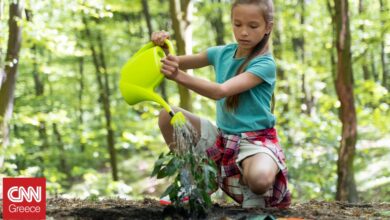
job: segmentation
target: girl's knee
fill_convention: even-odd
[[[278,172],[278,165],[274,162],[272,158],[265,154],[257,154],[252,157],[245,159],[242,164],[243,170],[243,175],[244,183],[246,183],[251,190],[253,192],[257,194],[264,194],[274,184],[275,178]]]
[[[272,186],[274,182],[275,178],[275,176],[273,176],[272,172],[268,172],[264,171],[266,172],[259,172],[252,176],[248,178],[247,177],[247,181],[248,185],[252,192],[253,192],[260,195],[266,193]]]

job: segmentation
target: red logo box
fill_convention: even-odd
[[[12,219],[46,219],[46,178],[3,178],[3,220]]]

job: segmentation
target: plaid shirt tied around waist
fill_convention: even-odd
[[[245,140],[260,147],[265,147],[272,152],[283,166],[283,167],[275,178],[275,184],[264,195],[265,202],[267,207],[287,208],[291,202],[291,196],[287,187],[288,183],[287,174],[287,168],[285,164],[285,156],[278,142],[277,134],[275,128],[271,128],[262,130],[242,133],[238,135],[230,134],[224,134],[220,130],[214,145],[206,150],[207,155],[215,162],[218,168],[218,183],[220,188],[237,202],[242,204],[243,198],[240,181],[241,173],[237,165],[236,160],[238,156],[240,148],[240,141]]]

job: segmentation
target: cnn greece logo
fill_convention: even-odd
[[[3,219],[46,219],[46,182],[45,178],[3,178]]]
[[[27,192],[26,189],[24,187],[20,187],[14,186],[9,189],[8,192],[7,197],[8,195],[9,200],[15,203],[22,202],[24,198],[27,202],[31,202],[33,198],[34,198],[36,202],[40,202],[42,198],[41,196],[42,192],[41,191],[41,187],[36,187],[35,191],[33,187],[28,187]],[[17,192],[17,196],[15,198],[14,193]]]

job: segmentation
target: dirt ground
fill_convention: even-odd
[[[272,218],[263,218],[264,216],[271,215],[276,219],[296,218],[307,219],[390,219],[390,203],[378,203],[352,204],[337,202],[309,201],[309,202],[292,205],[289,209],[282,210],[272,209],[243,209],[238,206],[214,204],[206,216],[191,217],[194,219],[216,219],[220,220],[235,219],[245,220],[246,219],[258,220],[263,219],[274,219]],[[132,201],[119,199],[98,201],[57,199],[47,199],[47,215],[48,219],[143,219],[147,220],[160,219],[189,219],[190,217],[170,206],[161,206],[156,200],[150,199],[145,199],[142,201]]]
[[[242,220],[281,219],[329,219],[333,220],[342,219],[390,219],[390,203],[379,203],[351,204],[339,202],[333,202],[311,201],[305,203],[295,204],[288,209],[283,210],[271,209],[243,209],[238,206],[214,204],[206,216],[189,216],[181,210],[174,209],[172,206],[163,206],[159,205],[158,201],[151,199],[145,199],[142,201],[132,201],[119,199],[98,201],[67,199],[47,199],[47,219],[143,219],[147,220],[162,219],[209,219],[224,220],[237,219]],[[0,213],[2,217],[2,209]]]

